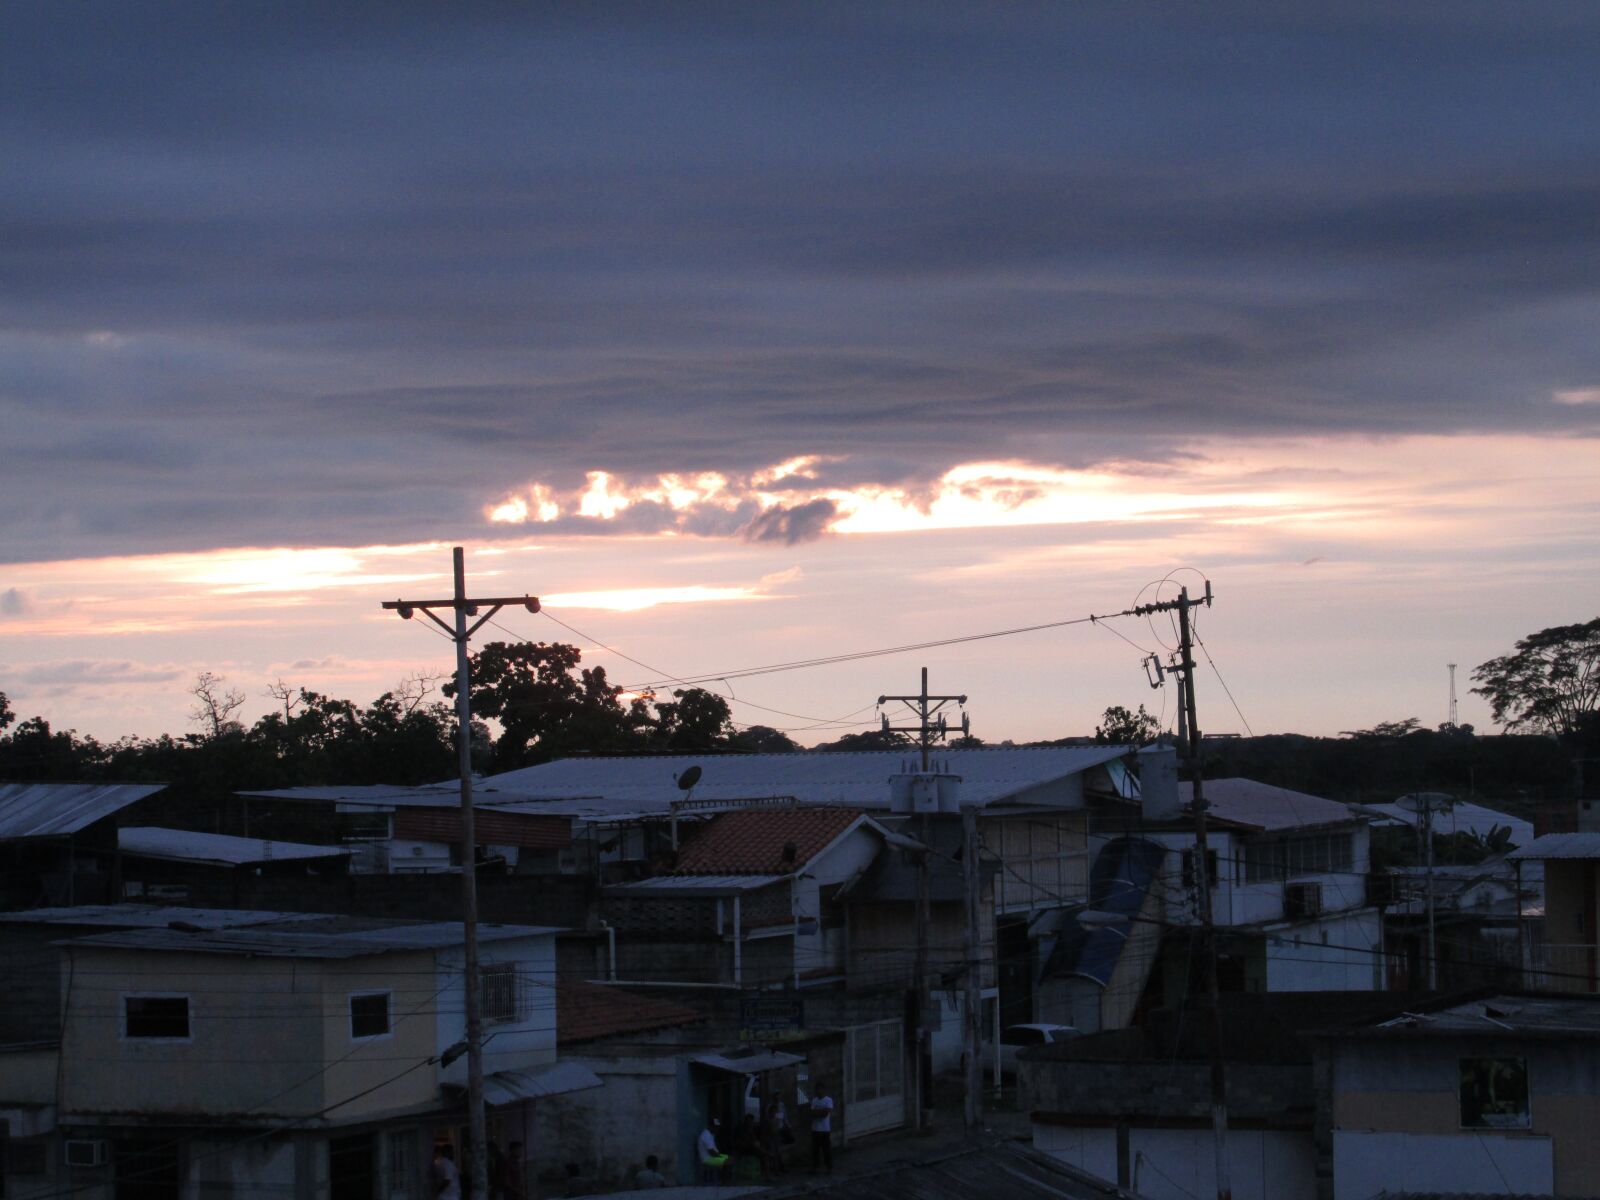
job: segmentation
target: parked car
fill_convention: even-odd
[[[1008,1027],[1002,1032],[998,1048],[992,1042],[985,1047],[985,1069],[992,1072],[994,1067],[996,1049],[998,1049],[1001,1075],[1015,1074],[1017,1051],[1023,1047],[1049,1044],[1079,1037],[1081,1032],[1072,1026],[1046,1023],[1020,1023]]]

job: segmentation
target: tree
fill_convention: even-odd
[[[225,679],[208,670],[200,672],[190,690],[196,702],[189,712],[191,720],[202,727],[202,736],[214,739],[229,731],[237,731],[239,727],[233,718],[245,701],[244,693],[235,689],[223,689]]]
[[[1101,721],[1094,734],[1094,741],[1101,744],[1141,746],[1154,742],[1161,733],[1161,725],[1158,719],[1147,711],[1142,703],[1135,714],[1119,704],[1105,708]]]
[[[752,725],[735,733],[729,740],[729,749],[745,753],[787,753],[799,751],[801,746],[781,730],[762,725]]]
[[[0,731],[4,729],[15,721],[15,715],[10,706],[8,698],[5,693],[0,692]]]
[[[725,746],[733,733],[730,707],[723,697],[701,688],[690,688],[673,691],[674,701],[656,704],[656,740],[666,748],[677,750],[708,750]]]
[[[1509,730],[1542,732],[1572,741],[1593,733],[1600,708],[1600,617],[1584,623],[1547,628],[1517,641],[1514,652],[1482,663],[1471,674],[1480,685],[1471,690],[1489,700],[1494,719]]]
[[[876,728],[861,732],[845,734],[834,742],[820,744],[814,749],[829,752],[845,752],[899,750],[913,744],[910,738],[902,732]]]
[[[633,750],[643,744],[652,720],[645,700],[637,698],[624,706],[621,687],[609,683],[603,667],[580,669],[581,653],[577,647],[561,643],[490,642],[471,658],[471,703],[474,715],[495,719],[503,730],[494,747],[494,769],[503,770],[544,762],[569,753]],[[442,689],[448,697],[456,694],[453,681]]]
[[[1341,731],[1341,737],[1357,740],[1374,741],[1394,741],[1420,731],[1422,727],[1419,718],[1411,717],[1400,720],[1380,722],[1370,729],[1362,729]]]

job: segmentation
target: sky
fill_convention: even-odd
[[[449,670],[450,646],[379,608],[380,600],[447,592],[451,545],[465,545],[475,593],[540,595],[546,613],[507,612],[479,636],[571,640],[628,686],[1109,613],[1211,579],[1198,697],[1207,731],[1332,733],[1404,717],[1443,722],[1454,661],[1463,721],[1491,725],[1467,674],[1528,632],[1600,613],[1600,10],[1590,3],[1088,5],[21,3],[0,12],[0,683],[17,711],[101,737],[185,731],[193,676],[214,670],[266,712],[274,680],[367,701],[411,675]],[[968,694],[974,733],[993,741],[1087,734],[1110,703],[1173,714],[1172,689],[1150,690],[1139,659],[1171,646],[1170,626],[1122,619],[719,683],[740,722],[781,726],[807,744],[874,721],[877,696],[914,691],[923,665],[937,691]]]

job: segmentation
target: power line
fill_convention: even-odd
[[[1131,609],[1114,613],[1092,615],[1006,629],[900,645],[719,672],[683,679],[660,679],[629,686],[629,690],[647,690],[651,687],[674,683],[693,685],[837,664],[847,662],[1066,627],[1107,621],[1115,618],[1136,615]]]

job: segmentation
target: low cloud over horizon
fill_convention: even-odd
[[[1271,6],[1224,4],[1204,11],[1029,9],[997,14],[941,5],[717,7],[661,13],[628,4],[468,13],[402,6],[20,4],[8,7],[0,63],[6,179],[0,182],[0,414],[9,509],[0,562],[270,545],[367,545],[460,537],[531,480],[571,493],[597,472],[622,479],[748,475],[801,454],[851,464],[841,487],[924,492],[964,463],[1021,461],[1059,472],[1167,458],[1194,440],[1509,433],[1600,437],[1600,266],[1593,214],[1600,209],[1600,14],[1582,3],[1418,12],[1360,3],[1292,17]],[[814,497],[744,511],[733,533],[794,543],[849,518]]]

